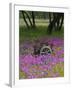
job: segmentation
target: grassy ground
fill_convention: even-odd
[[[51,35],[47,34],[47,27],[45,26],[39,26],[33,29],[32,28],[28,29],[25,27],[20,27],[19,29],[19,33],[20,39],[19,37],[20,42],[21,42],[27,39],[34,40],[41,37],[45,36],[50,37],[61,37],[62,38],[64,36],[63,33],[64,35],[63,30],[64,32],[63,27],[61,31],[53,31],[53,33]]]

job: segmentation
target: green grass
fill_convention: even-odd
[[[65,63],[61,62],[57,64],[53,67],[53,72],[55,73],[59,73],[60,76],[64,76],[64,64]]]
[[[25,74],[24,72],[20,70],[19,73],[19,79],[26,78],[27,78],[26,72]]]
[[[47,34],[47,27],[45,26],[37,26],[39,27],[27,29],[26,27],[20,27],[19,30],[19,40],[22,41],[26,40],[27,39],[34,40],[38,38],[46,36],[51,37],[63,37],[64,36],[63,33],[64,35],[63,30],[64,32],[63,27],[61,31],[53,31],[51,35]]]

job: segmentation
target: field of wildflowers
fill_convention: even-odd
[[[63,77],[64,75],[64,40],[61,38],[56,38],[42,37],[35,41],[33,40],[24,40],[24,42],[20,43],[19,50],[19,78],[21,79],[25,79],[40,78],[48,78],[53,77],[51,78],[56,77]],[[49,47],[50,45],[52,52],[50,53],[43,54],[41,55],[40,53],[36,54],[34,52],[34,45],[38,46],[36,47],[39,48],[42,43],[44,43],[48,44]]]

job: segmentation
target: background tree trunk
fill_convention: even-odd
[[[27,12],[24,11],[24,12],[26,15],[29,21],[31,27],[32,27],[32,23],[30,17]]]
[[[29,27],[28,22],[26,20],[24,12],[22,10],[23,19],[27,27],[28,29]]]
[[[32,13],[32,20],[33,24],[32,27],[33,27],[37,26],[35,24],[35,16],[33,10]]]

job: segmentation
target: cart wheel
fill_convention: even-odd
[[[48,46],[43,46],[40,51],[40,55],[44,55],[50,53],[51,54],[52,53],[52,49]]]

